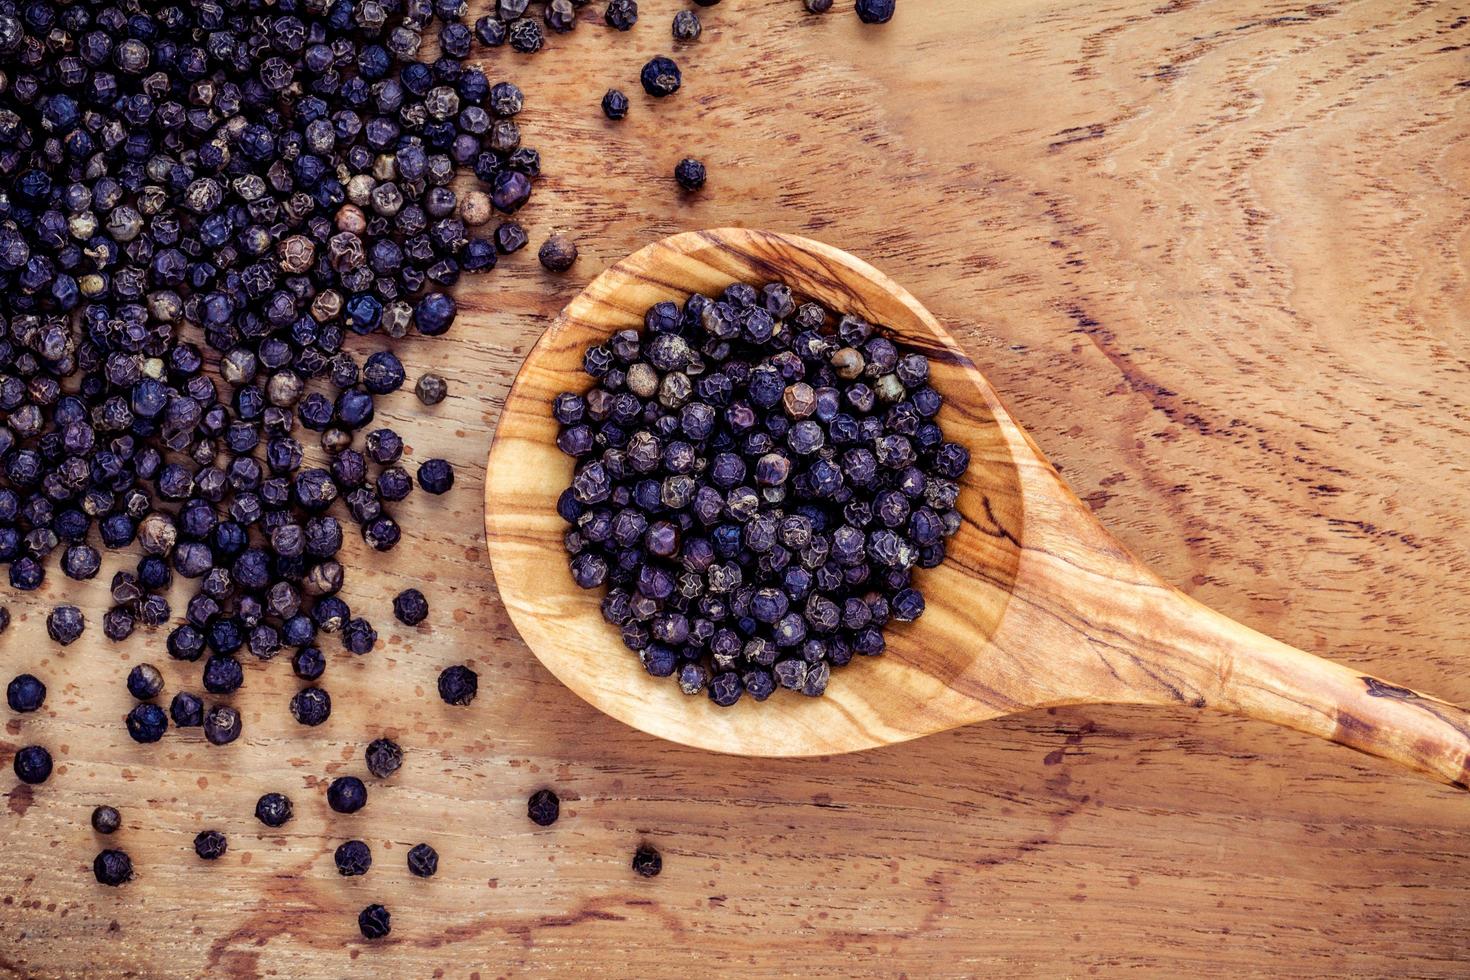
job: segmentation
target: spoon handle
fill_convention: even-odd
[[[1213,707],[1312,734],[1393,762],[1466,790],[1470,785],[1470,713],[1460,707],[1305,652],[1261,634],[1181,594],[1177,610],[1179,653],[1168,661],[1195,666],[1195,705]]]

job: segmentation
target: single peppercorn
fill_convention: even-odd
[[[194,849],[199,858],[210,861],[216,860],[224,855],[228,848],[227,839],[224,834],[216,830],[205,830],[196,835],[194,842]]]
[[[432,406],[441,403],[447,395],[447,382],[437,374],[427,373],[420,377],[415,387],[415,393],[419,401],[425,405]]]
[[[661,854],[658,849],[649,844],[645,843],[639,846],[633,855],[631,867],[639,875],[646,878],[658,876],[661,872],[663,863]]]
[[[13,767],[15,774],[24,784],[39,784],[44,782],[51,776],[53,765],[51,755],[44,747],[32,745],[24,747],[17,751],[13,760]]]
[[[377,778],[387,778],[394,774],[402,765],[403,753],[401,747],[389,738],[377,738],[368,745],[365,752],[366,765],[370,773]]]
[[[805,0],[805,6],[807,10],[812,13],[825,13],[829,11],[833,4],[833,0]]]
[[[215,705],[207,710],[203,725],[206,740],[215,745],[224,745],[232,743],[239,737],[242,727],[241,719],[237,710],[232,707],[224,705]]]
[[[367,800],[367,789],[361,779],[353,776],[345,776],[333,779],[328,788],[327,799],[332,810],[344,814],[354,813],[362,809]]]
[[[163,691],[164,679],[160,671],[151,664],[144,663],[134,666],[127,677],[127,687],[129,692],[136,700],[143,701],[151,700]]]
[[[896,0],[855,0],[855,11],[860,20],[865,23],[874,24],[886,23],[893,17],[896,7]]]
[[[425,597],[419,590],[411,588],[400,593],[394,598],[393,605],[395,617],[401,622],[409,626],[416,626],[425,620],[428,614],[428,605]]]
[[[618,121],[623,119],[627,116],[630,106],[627,96],[620,90],[613,88],[607,90],[601,102],[601,108],[606,118],[613,121]]]
[[[47,691],[46,686],[37,678],[30,674],[20,674],[11,680],[7,687],[7,702],[11,710],[21,713],[35,712],[44,704]]]
[[[427,843],[419,843],[409,850],[407,857],[407,863],[410,873],[419,878],[431,878],[437,873],[438,865],[438,855],[436,850]]]
[[[698,39],[702,32],[702,26],[698,16],[694,11],[684,10],[675,14],[672,23],[672,35],[674,40],[682,42],[692,42]]]
[[[293,817],[293,807],[289,798],[279,793],[272,792],[264,794],[258,799],[255,809],[255,815],[258,820],[267,827],[278,828],[282,826]]]
[[[531,795],[528,800],[527,811],[528,819],[540,826],[545,827],[553,824],[558,820],[560,809],[560,802],[556,793],[549,789],[540,789]]]
[[[292,698],[289,706],[291,715],[298,723],[310,727],[318,726],[327,720],[331,713],[331,698],[326,690],[316,687],[307,687],[296,693]]]
[[[604,12],[604,21],[608,26],[620,31],[628,31],[633,27],[638,18],[638,6],[636,0],[609,0]]]
[[[314,646],[307,646],[297,651],[292,658],[292,669],[296,676],[303,680],[314,681],[320,678],[324,673],[326,664],[325,657],[320,649]]]
[[[134,741],[145,744],[156,742],[162,738],[167,728],[168,720],[163,710],[153,703],[140,703],[131,709],[125,719],[125,724],[130,736]]]
[[[120,826],[121,820],[119,811],[112,806],[100,805],[93,810],[90,820],[93,831],[105,835],[109,835],[115,832]]]
[[[707,173],[703,163],[693,158],[683,158],[676,166],[674,173],[675,178],[680,187],[691,193],[702,189],[706,183]]]
[[[62,605],[54,608],[48,615],[46,624],[49,637],[62,646],[67,646],[76,641],[82,634],[85,628],[85,618],[78,607],[67,605]]]
[[[438,679],[438,690],[441,698],[447,705],[466,706],[475,699],[478,689],[478,674],[464,665],[452,665],[442,671]]]
[[[446,493],[454,485],[454,471],[452,465],[444,459],[434,458],[425,461],[419,468],[417,475],[419,486],[425,491],[431,494],[438,495]]]
[[[133,868],[130,858],[125,852],[115,849],[107,849],[100,852],[93,861],[94,875],[98,883],[112,887],[117,887],[131,880],[133,876]]]
[[[340,876],[347,877],[360,876],[367,873],[372,863],[371,851],[368,845],[360,840],[349,840],[338,846],[334,853],[334,862]]]
[[[558,233],[550,236],[543,244],[538,253],[538,258],[542,266],[549,271],[559,273],[569,270],[578,259],[578,250],[575,242],[565,235]]]
[[[646,93],[657,98],[664,98],[677,92],[682,82],[681,72],[678,66],[673,60],[663,56],[658,56],[647,62],[640,72],[640,81]]]
[[[503,254],[513,253],[525,247],[529,242],[529,238],[523,227],[517,221],[506,221],[497,226],[494,237],[497,250]]]
[[[381,904],[373,904],[366,907],[359,913],[358,923],[361,934],[367,939],[374,940],[386,937],[391,931],[391,916],[388,910]]]

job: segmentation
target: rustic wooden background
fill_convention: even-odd
[[[542,274],[528,250],[461,292],[468,314],[445,339],[398,345],[413,376],[432,367],[451,379],[451,398],[425,416],[407,389],[386,401],[417,459],[443,454],[459,467],[455,491],[405,505],[405,543],[386,558],[355,549],[347,597],[384,635],[378,651],[356,660],[328,642],[335,714],[323,729],[298,728],[285,710],[295,683],[286,660],[247,666],[242,741],[216,750],[193,732],[137,747],[122,728],[129,664],[159,662],[173,690],[198,687],[198,667],[167,662],[160,633],[113,646],[101,639],[102,579],[83,597],[92,628],[64,652],[45,639],[43,614],[65,591],[57,573],[42,594],[6,597],[16,621],[0,643],[0,675],[32,669],[52,687],[41,715],[5,719],[0,827],[0,970],[19,975],[653,975],[701,970],[764,975],[1205,973],[1465,975],[1470,922],[1463,913],[1470,798],[1334,746],[1228,717],[1162,710],[1087,709],[1033,714],[863,755],[810,761],[738,760],[671,747],[603,718],[557,685],[510,630],[484,558],[479,468],[516,363],[562,303],[601,268],[656,236],[705,225],[748,224],[812,234],[869,259],[904,283],[957,333],[1039,442],[1113,531],[1171,580],[1241,620],[1290,642],[1461,702],[1468,702],[1470,341],[1466,251],[1470,243],[1470,2],[905,0],[887,28],[863,28],[843,0],[825,18],[803,14],[799,0],[730,0],[704,11],[705,38],[678,51],[686,87],[657,105],[635,90],[638,65],[665,50],[676,0],[646,0],[630,35],[600,27],[601,0],[536,59],[490,51],[490,70],[526,88],[525,137],[545,154],[547,177],[524,216],[536,244],[553,228],[575,234],[583,257],[566,277]],[[406,765],[352,818],[329,814],[324,781],[362,768],[362,746],[382,732],[405,744]],[[92,881],[91,807],[118,805],[139,880],[116,892]],[[468,710],[445,707],[433,693],[438,670],[463,659],[481,672],[481,696]],[[57,775],[36,790],[14,786],[9,756],[31,741],[53,749]],[[330,851],[350,835],[369,841],[377,862],[366,878],[338,879]],[[426,591],[433,614],[417,631],[392,622],[389,597],[410,583]],[[292,795],[298,818],[276,833],[252,820],[253,800],[268,789]],[[374,900],[394,911],[392,939],[371,947],[357,938],[355,911]],[[545,831],[525,820],[525,796],[546,784],[563,795],[563,820]],[[670,181],[674,161],[692,152],[710,164],[709,189],[689,200]],[[210,866],[193,857],[192,835],[208,826],[230,834],[230,854]],[[440,849],[438,878],[410,879],[403,854],[421,839]],[[605,123],[596,102],[613,83],[637,95],[624,124]],[[638,880],[627,861],[645,837],[665,853],[663,876]]]

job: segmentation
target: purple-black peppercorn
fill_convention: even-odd
[[[426,843],[419,843],[409,850],[407,857],[407,863],[410,873],[419,878],[430,878],[436,874],[438,867],[438,855],[436,850],[430,845]]]
[[[334,862],[340,876],[349,877],[365,875],[371,867],[372,857],[370,847],[362,840],[349,840],[338,846],[334,853]]]
[[[560,811],[560,799],[553,790],[543,788],[533,793],[529,798],[527,806],[527,814],[530,820],[540,826],[545,827],[553,824],[557,821]]]
[[[30,674],[20,674],[11,680],[7,687],[7,702],[11,710],[21,713],[36,712],[44,703],[47,691],[46,686],[37,678]]]
[[[258,799],[255,809],[255,815],[258,820],[267,827],[278,828],[282,826],[293,817],[293,806],[289,798],[280,793],[272,792],[264,794]]]
[[[167,728],[168,720],[163,710],[153,703],[141,703],[133,707],[126,717],[125,722],[129,735],[134,741],[145,744],[159,741],[163,736]]]
[[[642,877],[649,878],[658,876],[661,872],[663,863],[661,854],[658,849],[649,844],[645,843],[639,846],[633,856],[631,866],[633,871]]]
[[[228,844],[226,836],[217,830],[205,830],[196,835],[194,842],[194,849],[199,858],[209,861],[217,860],[227,852]]]
[[[25,784],[42,784],[50,777],[53,767],[51,755],[44,747],[32,745],[21,748],[16,753],[13,760],[13,769],[17,777]]]
[[[120,827],[121,818],[118,810],[108,805],[98,805],[92,812],[90,822],[94,831],[104,835],[109,835],[113,833]]]
[[[389,738],[377,738],[368,745],[365,752],[366,765],[370,773],[378,778],[387,778],[397,771],[402,765],[403,753],[401,747]]]
[[[391,931],[391,914],[382,904],[373,904],[366,907],[359,913],[358,922],[361,934],[367,939],[374,940],[386,937]],[[527,21],[519,21],[516,23],[527,23]]]
[[[474,700],[478,691],[478,674],[468,667],[461,665],[452,665],[442,671],[438,679],[438,690],[441,698],[447,705],[466,706]]]
[[[328,803],[333,811],[344,814],[354,813],[362,809],[367,801],[367,789],[361,779],[353,776],[336,777],[328,786],[327,797]]]
[[[133,878],[133,869],[131,860],[125,852],[115,849],[107,849],[100,852],[93,861],[94,875],[99,884],[115,887],[121,886]]]

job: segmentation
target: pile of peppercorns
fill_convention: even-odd
[[[884,650],[883,625],[919,618],[925,602],[911,581],[913,569],[937,567],[962,519],[954,507],[970,453],[944,437],[935,419],[943,398],[929,383],[929,364],[922,354],[902,351],[876,327],[853,314],[835,318],[817,303],[798,304],[787,286],[734,283],[717,298],[696,294],[682,305],[661,302],[647,311],[643,333],[628,328],[584,352],[583,368],[595,383],[587,393],[562,393],[553,401],[560,449],[577,460],[572,482],[558,500],[573,577],[582,588],[609,586],[601,611],[651,675],[675,677],[685,694],[707,693],[720,706],[732,705],[745,693],[762,702],[781,686],[813,697],[825,693],[831,668]]]

